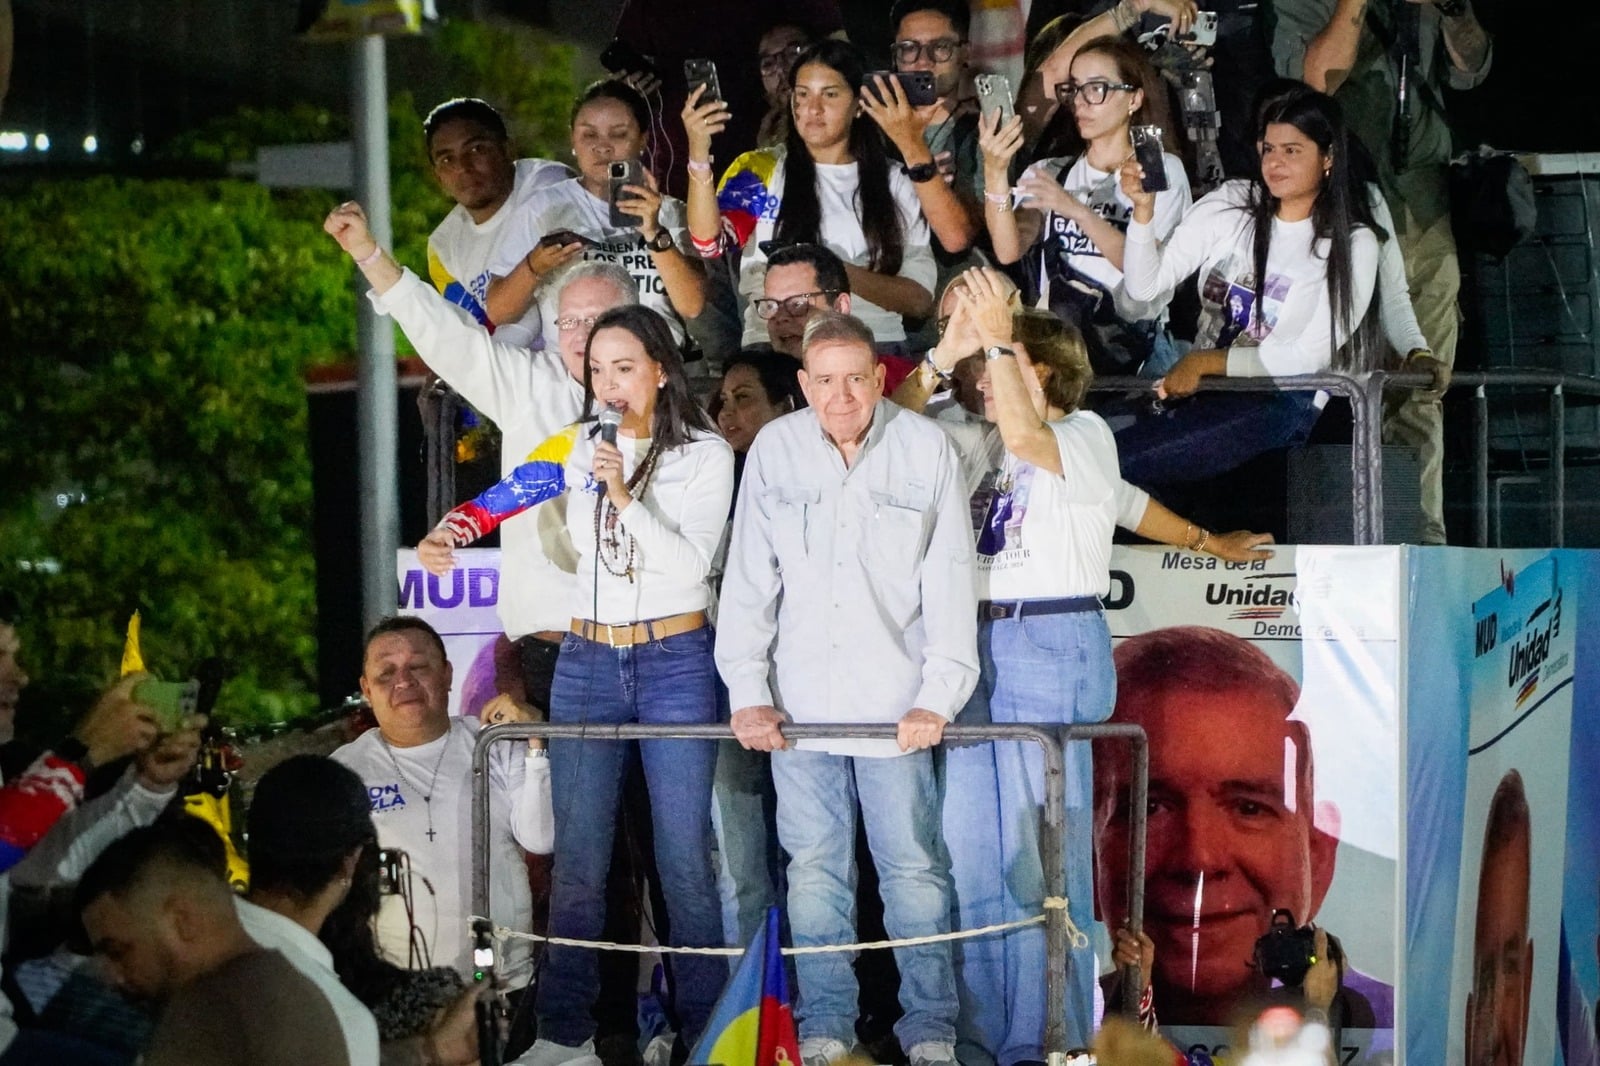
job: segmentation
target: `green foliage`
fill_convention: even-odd
[[[220,708],[236,724],[288,721],[315,709],[314,559],[310,535],[311,487],[303,374],[311,366],[350,359],[355,337],[355,292],[350,264],[319,227],[339,195],[331,191],[269,191],[246,181],[102,179],[16,182],[0,198],[0,261],[7,263],[0,298],[0,548],[0,585],[22,593],[25,660],[37,683],[24,695],[23,730],[51,736],[116,672],[126,619],[136,605],[144,611],[144,651],[152,671],[181,677],[209,655],[221,655],[234,670]],[[566,142],[566,112],[574,95],[571,50],[530,34],[455,23],[436,42],[462,90],[504,106],[525,150],[554,155]],[[307,105],[280,112],[247,109],[168,144],[159,156],[206,170],[249,159],[258,145],[343,139],[349,132],[344,118]],[[450,206],[428,174],[416,103],[402,93],[391,104],[392,217],[399,259],[422,270],[427,234]]]

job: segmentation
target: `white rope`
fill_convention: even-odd
[[[817,945],[783,948],[781,953],[786,956],[808,955],[908,947],[968,939],[1002,933],[1043,923],[1048,919],[1046,912],[1028,918],[976,928],[926,936],[837,945]],[[640,954],[671,954],[734,957],[743,955],[747,949],[738,947],[683,947],[631,944],[548,936],[496,926],[495,935],[502,940],[513,939],[545,943],[549,945]],[[1088,946],[1088,937],[1064,914],[1067,939],[1071,947],[1082,949]],[[1047,897],[1043,902],[1044,911],[1067,909],[1066,897]]]

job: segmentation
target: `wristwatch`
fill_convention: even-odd
[[[938,166],[932,161],[928,161],[919,164],[904,166],[903,171],[908,179],[914,183],[924,183],[930,181],[938,175]]]
[[[652,239],[646,242],[647,250],[654,252],[663,252],[676,247],[675,242],[669,230],[663,226]]]
[[[985,355],[986,361],[991,361],[1006,356],[1015,356],[1015,351],[1011,348],[997,345],[988,347],[985,351]]]

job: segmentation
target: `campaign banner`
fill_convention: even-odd
[[[1407,768],[1405,1045],[1412,1061],[1595,1066],[1593,1008],[1596,997],[1596,853],[1600,840],[1600,794],[1591,782],[1600,711],[1600,559],[1592,552],[1533,550],[1413,550],[1409,567],[1406,738]]]
[[[1171,548],[1117,547],[1107,608],[1119,674],[1115,721],[1138,722],[1150,737],[1150,787],[1144,928],[1156,943],[1153,1000],[1164,1030],[1196,1063],[1229,1061],[1230,1026],[1239,1008],[1268,994],[1270,982],[1253,964],[1255,944],[1282,908],[1297,928],[1313,922],[1338,937],[1346,954],[1346,1021],[1340,1062],[1378,1062],[1393,1049],[1401,921],[1398,894],[1403,553],[1401,548],[1281,547],[1273,559],[1237,565]],[[1101,918],[1114,925],[1122,918],[1117,801],[1097,786],[1095,822]],[[1109,771],[1097,748],[1096,781]]]
[[[444,577],[428,573],[418,561],[414,548],[397,551],[397,575],[399,586],[398,613],[422,618],[441,634],[453,672],[449,709],[451,715],[476,717],[481,707],[496,695],[496,647],[507,649],[497,613],[500,549],[468,548],[454,551],[458,566]]]

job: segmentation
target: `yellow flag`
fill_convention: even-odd
[[[140,613],[136,610],[129,620],[121,663],[121,677],[146,670],[140,647]]]

